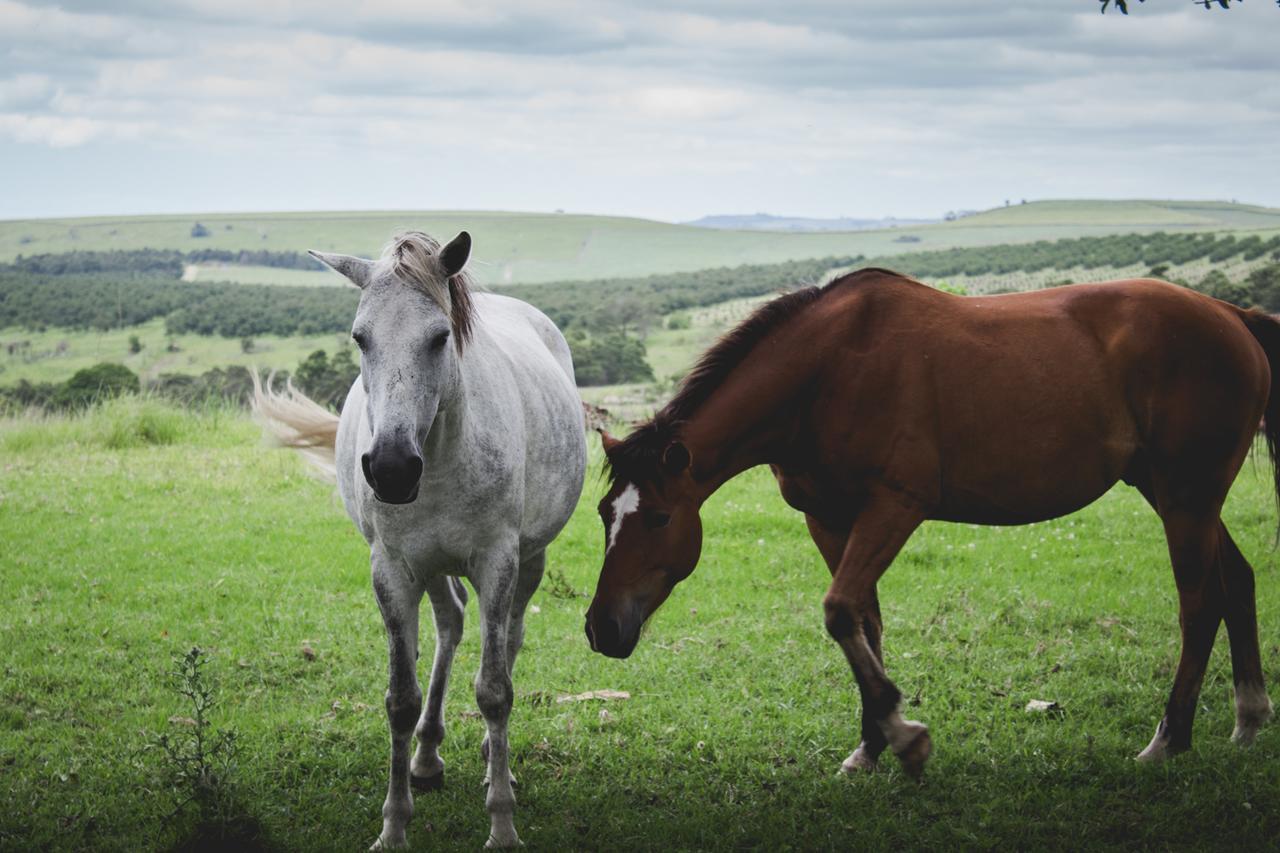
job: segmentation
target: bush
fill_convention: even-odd
[[[581,387],[652,381],[655,375],[646,359],[647,352],[643,341],[619,332],[608,333],[599,337],[592,337],[579,332],[568,339],[572,355],[577,384]]]
[[[140,378],[125,366],[117,363],[102,363],[78,371],[55,393],[52,403],[54,407],[67,409],[82,407],[94,402],[112,398],[128,393],[137,393],[140,389]]]
[[[318,350],[309,355],[299,366],[293,378],[296,387],[316,402],[339,411],[352,385],[360,373],[360,368],[353,360],[350,348],[342,348],[330,360],[324,350]]]

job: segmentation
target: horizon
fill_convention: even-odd
[[[930,220],[925,225],[942,224],[947,213],[955,213],[960,219],[1002,209],[1050,203],[1122,204],[1127,203],[1222,204],[1263,209],[1280,210],[1280,206],[1238,199],[1214,198],[1132,198],[1061,197],[1051,198],[1021,199],[986,208],[964,208],[941,212],[933,216],[864,215],[859,212],[820,216],[803,213],[760,210],[744,211],[708,211],[685,220],[671,220],[625,213],[606,213],[589,211],[474,208],[259,209],[223,210],[179,210],[146,212],[98,213],[0,218],[0,224],[34,221],[167,218],[194,216],[222,217],[249,216],[325,215],[456,214],[535,216],[567,216],[630,219],[676,226],[707,227],[694,225],[699,220],[724,217],[763,217],[820,221],[851,220]]]

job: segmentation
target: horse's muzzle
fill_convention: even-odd
[[[365,477],[377,500],[390,504],[409,504],[417,498],[420,480],[423,470],[423,461],[420,455],[411,451],[399,451],[389,448],[380,448],[375,444],[371,451],[362,455],[362,466]]]
[[[585,632],[592,650],[610,657],[621,659],[629,657],[638,643],[642,620],[638,620],[634,626],[624,626],[623,621],[611,614],[602,615],[594,614],[594,607],[588,610],[585,621]]]

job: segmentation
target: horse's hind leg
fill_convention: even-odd
[[[1250,746],[1261,726],[1272,716],[1272,705],[1265,689],[1258,642],[1254,574],[1252,568],[1242,554],[1223,525],[1220,530],[1220,566],[1224,605],[1224,615],[1230,642],[1235,693],[1236,725],[1231,739],[1241,746]]]
[[[411,784],[420,790],[435,790],[443,784],[444,764],[437,751],[445,735],[443,707],[455,651],[462,637],[467,596],[465,588],[457,578],[440,575],[429,581],[426,591],[432,605],[437,639],[425,707],[416,727],[418,745],[411,764]]]
[[[1139,761],[1158,761],[1189,749],[1197,699],[1207,664],[1223,614],[1223,589],[1218,570],[1222,526],[1215,507],[1212,512],[1171,508],[1165,501],[1158,501],[1164,526],[1179,596],[1182,651],[1165,713],[1151,742],[1137,757]]]
[[[874,771],[880,756],[888,744],[871,714],[866,711],[865,696],[861,718],[861,741],[841,765],[840,772],[845,773],[860,771]],[[849,528],[839,532],[834,532],[812,515],[805,515],[810,534],[827,564],[831,574],[835,575],[849,537]],[[868,617],[863,622],[864,632],[872,652],[883,668],[881,619],[877,592],[872,588]]]

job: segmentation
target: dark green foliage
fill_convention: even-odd
[[[353,360],[350,348],[341,349],[330,359],[323,349],[312,353],[300,364],[292,379],[297,388],[317,402],[339,411],[348,392],[360,373],[359,365]]]
[[[101,363],[78,371],[55,393],[52,402],[55,408],[66,409],[82,407],[99,400],[140,391],[140,378],[125,366],[114,363]]]
[[[646,359],[646,349],[643,341],[619,331],[613,331],[594,337],[578,331],[570,334],[568,341],[572,353],[576,380],[579,386],[590,386],[652,381],[654,377],[652,369]]]
[[[599,331],[615,330],[638,331],[650,325],[655,317],[686,309],[714,304],[738,298],[760,296],[807,284],[821,283],[833,269],[858,265],[865,258],[858,256],[802,260],[778,264],[723,267],[692,272],[657,275],[639,278],[560,282],[494,289],[533,304],[545,313],[563,330],[577,328]]]
[[[1258,307],[1271,313],[1280,313],[1280,264],[1272,264],[1254,270],[1244,282],[1233,282],[1219,270],[1212,270],[1193,288],[1206,294],[1242,307]]]
[[[185,283],[150,274],[100,274],[34,275],[9,269],[0,271],[0,327],[99,329],[117,328],[140,324],[157,317],[165,317],[169,335],[187,332],[239,337],[273,334],[284,336],[346,330],[350,324],[359,295],[354,289],[321,287],[302,288],[224,283]]]
[[[13,386],[0,389],[0,411],[21,411],[32,408],[48,410],[53,408],[61,385],[47,382],[34,383],[22,378]]]
[[[1253,303],[1269,312],[1274,313],[1280,312],[1280,264],[1274,264],[1254,270],[1248,277],[1247,283]]]
[[[253,388],[251,375],[248,369],[240,366],[232,366],[224,368],[214,368],[198,376],[166,372],[147,384],[149,392],[188,406],[197,405],[213,402],[228,402],[245,408],[252,396]],[[276,374],[277,381],[283,381],[288,375]]]

